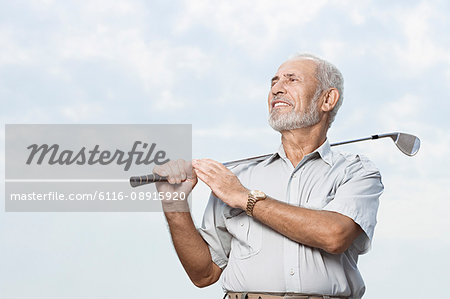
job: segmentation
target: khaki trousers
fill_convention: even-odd
[[[243,293],[227,292],[224,297],[224,299],[345,299],[348,297],[340,297],[321,295],[313,295],[291,294],[285,294],[263,293]]]

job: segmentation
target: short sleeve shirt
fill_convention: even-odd
[[[262,190],[270,197],[289,204],[310,209],[333,211],[349,217],[365,231],[359,235],[348,249],[343,254],[330,254],[321,249],[307,246],[291,240],[249,216],[242,210],[230,207],[214,196],[210,197],[199,232],[207,243],[214,263],[223,269],[222,278],[222,285],[225,291],[246,292],[274,292],[329,295],[359,298],[364,294],[365,286],[357,266],[358,256],[368,251],[373,237],[379,200],[383,187],[379,170],[366,158],[360,155],[339,153],[331,150],[329,143],[325,141],[319,148],[304,157],[295,168],[287,158],[282,145],[275,154],[263,161],[239,165],[231,169],[237,176],[245,187],[251,190]]]

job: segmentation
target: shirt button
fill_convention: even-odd
[[[241,223],[240,226],[243,227],[244,225],[244,223]]]
[[[289,275],[290,274],[292,277],[295,273],[295,272],[293,268],[291,268],[290,271]]]

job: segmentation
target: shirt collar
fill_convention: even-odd
[[[326,139],[326,140],[320,147],[315,150],[320,156],[328,165],[332,166],[332,153],[330,145],[328,139]]]
[[[330,145],[328,139],[326,139],[324,143],[311,153],[305,156],[305,157],[309,157],[318,154],[324,162],[325,162],[329,165],[332,166],[332,153]],[[287,158],[283,145],[281,144],[278,149],[277,151],[264,161],[262,163],[263,166],[265,166],[272,162],[274,160],[279,157],[285,159]]]
[[[270,157],[263,161],[262,164],[263,166],[267,166],[270,163],[275,159],[280,156],[281,156],[280,150],[281,151],[284,153],[284,150],[281,144],[277,152],[273,153]]]

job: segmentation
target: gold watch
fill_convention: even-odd
[[[266,199],[267,197],[265,193],[261,191],[257,190],[250,190],[248,194],[248,199],[247,203],[246,212],[247,215],[252,217],[253,215],[253,210],[255,205],[258,201]]]

